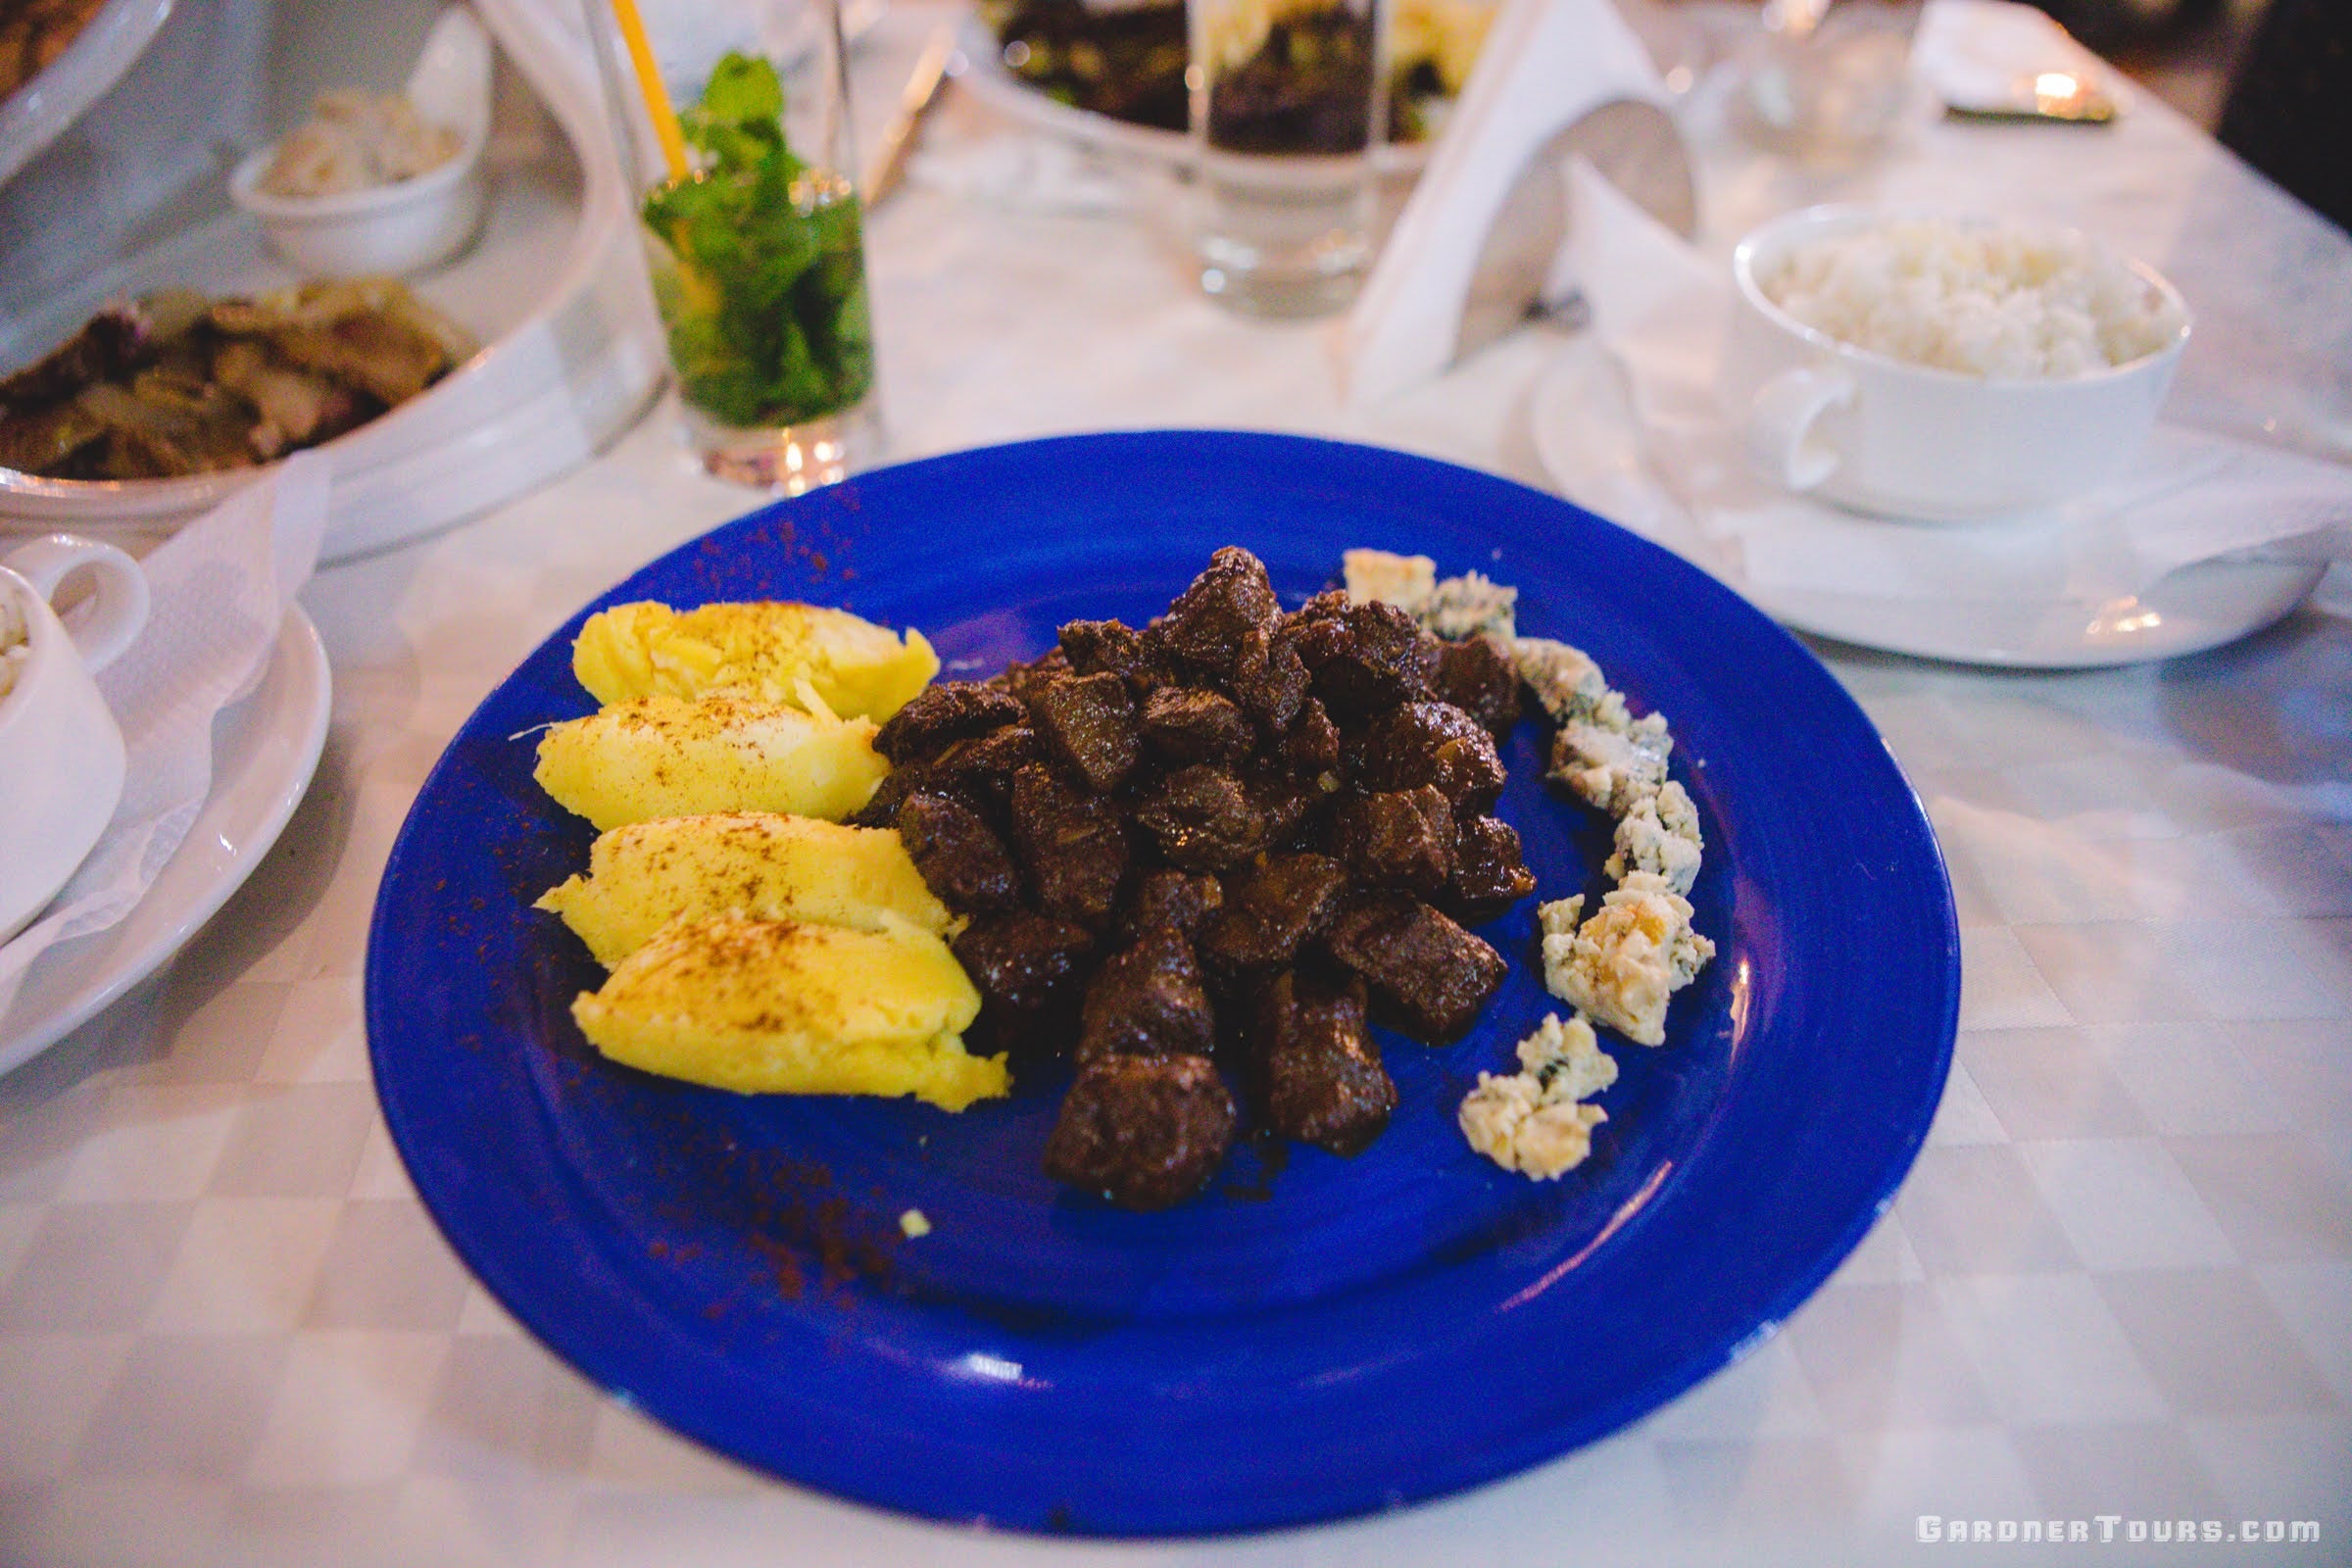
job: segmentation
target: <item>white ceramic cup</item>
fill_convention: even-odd
[[[121,799],[125,775],[124,740],[92,676],[129,647],[148,617],[148,583],[136,561],[110,545],[60,534],[29,541],[0,556],[0,593],[14,604],[26,634],[12,688],[0,701],[0,943],[14,936],[54,898],[97,842]],[[93,589],[86,612],[70,631],[51,604],[66,578],[79,570],[89,573]]]
[[[2171,283],[2135,261],[2123,264],[2180,311],[2180,330],[2158,352],[2092,373],[2061,378],[1994,378],[1908,364],[1836,339],[1798,320],[1769,300],[1757,280],[1793,245],[1916,215],[1829,206],[1788,215],[1752,231],[1734,252],[1734,316],[1719,385],[1727,415],[1743,426],[1749,455],[1769,477],[1792,491],[1809,492],[1862,512],[1936,521],[1971,521],[2026,513],[2084,494],[2125,472],[2146,445],[2188,336],[2187,311]]]

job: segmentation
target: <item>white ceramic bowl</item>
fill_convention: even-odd
[[[463,138],[457,156],[419,175],[385,186],[319,197],[286,197],[266,192],[259,185],[276,153],[271,145],[245,158],[231,174],[229,191],[236,206],[260,219],[272,249],[293,269],[312,278],[415,273],[448,261],[468,245],[480,228],[484,207],[481,162],[490,118],[491,53],[488,37],[469,10],[452,7],[438,19],[405,87],[406,95],[423,118],[456,127]]]
[[[97,842],[120,801],[125,778],[124,741],[92,676],[127,648],[148,616],[147,580],[134,561],[110,545],[53,534],[24,543],[0,557],[0,591],[22,613],[28,651],[6,697],[0,697],[0,943],[15,935],[55,897]],[[51,599],[68,576],[86,568],[96,581],[90,611],[70,633],[52,609]]]
[[[1798,243],[1931,215],[1826,206],[1788,215],[1752,231],[1735,250],[1733,321],[1719,387],[1728,416],[1743,425],[1750,454],[1767,475],[1793,491],[1811,492],[1859,511],[1926,520],[1968,521],[2025,514],[2082,495],[2123,474],[2146,445],[2189,334],[2188,313],[2177,290],[2151,269],[2129,259],[2123,264],[2179,312],[2181,327],[2162,348],[2138,359],[2082,375],[2049,378],[1990,377],[1910,364],[1841,341],[1797,319],[1768,299],[1758,281],[1777,259]],[[1956,221],[2014,230],[2025,226],[1964,218]],[[2034,226],[2036,237],[2067,238],[2070,231]]]

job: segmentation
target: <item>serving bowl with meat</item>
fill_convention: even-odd
[[[140,551],[261,474],[312,425],[333,477],[322,558],[330,562],[444,527],[536,486],[585,459],[646,409],[664,370],[598,82],[557,12],[509,0],[482,0],[457,27],[478,24],[514,86],[484,107],[481,221],[455,224],[474,239],[408,287],[418,307],[458,326],[470,344],[396,408],[363,377],[358,423],[335,389],[288,388],[275,344],[267,353],[271,412],[257,415],[248,396],[173,374],[102,404],[142,447],[198,448],[178,478],[160,475],[145,454],[122,476],[65,475],[0,463],[0,534],[69,527]],[[180,297],[273,304],[307,288],[378,290],[377,274],[324,283],[272,245],[261,219],[236,207],[217,166],[186,175],[185,106],[139,102],[130,78],[90,107],[82,128],[117,148],[141,175],[80,196],[72,138],[37,152],[0,194],[0,227],[11,226],[12,270],[0,280],[0,378],[31,370],[104,318]],[[271,45],[218,62],[219,121],[205,131],[260,153],[294,131],[321,91],[401,83],[425,42],[432,12],[420,6],[393,16],[355,0],[274,10]],[[145,58],[176,68],[211,49],[207,7],[171,7]],[[422,190],[466,159],[387,188]],[[443,107],[457,124],[470,147],[480,121]]]

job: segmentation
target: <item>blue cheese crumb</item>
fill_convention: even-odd
[[[1435,562],[1426,556],[1402,556],[1380,550],[1356,549],[1343,552],[1343,584],[1349,599],[1355,603],[1378,602],[1390,604],[1418,617],[1436,591]]]
[[[1517,589],[1496,583],[1474,570],[1460,576],[1438,580],[1434,561],[1426,556],[1403,556],[1380,550],[1360,549],[1343,552],[1343,584],[1349,599],[1357,603],[1382,602],[1405,612],[1435,635],[1453,641],[1484,633],[1508,640],[1514,634]]]
[[[1702,864],[1703,839],[1695,807],[1681,783],[1668,780],[1653,794],[1639,801],[1616,824],[1613,853],[1603,867],[1606,875],[1620,883],[1630,872],[1642,871],[1660,875],[1674,894],[1689,895]]]
[[[1508,1075],[1483,1074],[1457,1109],[1457,1121],[1472,1148],[1500,1166],[1539,1180],[1554,1179],[1590,1156],[1592,1130],[1607,1118],[1603,1108],[1584,1102],[1616,1081],[1617,1063],[1599,1049],[1592,1026],[1581,1013],[1564,1023],[1553,1013],[1516,1048],[1521,1071]]]
[[[1507,639],[1515,637],[1516,587],[1499,585],[1475,570],[1438,582],[1417,616],[1427,630],[1444,639],[1456,640],[1482,634]]]
[[[917,1239],[931,1233],[933,1227],[920,1209],[910,1207],[903,1212],[899,1218],[899,1224],[903,1234],[908,1240]]]
[[[1673,993],[1690,984],[1715,954],[1713,943],[1690,928],[1691,906],[1655,873],[1634,871],[1602,899],[1602,906],[1588,920],[1578,921],[1583,897],[1540,906],[1544,985],[1549,993],[1642,1046],[1663,1045],[1666,1008]]]
[[[1662,714],[1652,713],[1613,728],[1594,721],[1572,721],[1562,724],[1555,739],[1549,774],[1589,805],[1621,818],[1658,792],[1667,780],[1668,760],[1673,743]]]
[[[1508,651],[1521,679],[1555,722],[1592,719],[1611,691],[1597,664],[1580,650],[1563,642],[1545,638],[1514,637]]]

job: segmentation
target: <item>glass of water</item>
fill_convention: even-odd
[[[1374,258],[1375,153],[1384,138],[1388,114],[1386,0],[1189,0],[1191,128],[1197,160],[1194,237],[1204,291],[1246,313],[1282,317],[1320,316],[1351,301]]]
[[[1747,54],[1739,102],[1743,129],[1760,145],[1807,163],[1836,166],[1852,163],[1876,151],[1901,123],[1915,97],[1910,64],[1911,44],[1922,12],[1922,0],[1768,0],[1761,14],[1762,25]]]

